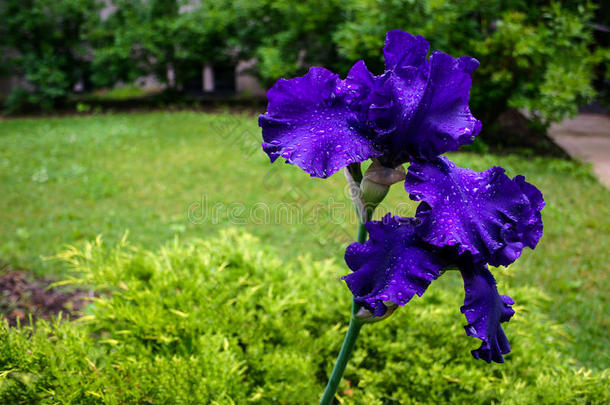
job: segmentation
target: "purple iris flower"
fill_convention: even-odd
[[[412,200],[421,201],[414,218],[385,216],[382,221],[369,221],[365,225],[371,238],[367,242],[350,244],[344,257],[352,273],[344,277],[356,303],[368,310],[373,318],[381,318],[398,305],[405,305],[415,295],[421,296],[430,284],[448,268],[458,268],[464,280],[465,302],[461,309],[467,320],[466,333],[483,341],[481,347],[473,351],[473,356],[488,361],[503,362],[503,355],[511,351],[501,325],[514,315],[512,298],[499,295],[488,266],[510,265],[520,256],[524,247],[535,248],[543,232],[541,216],[544,200],[539,190],[520,176],[510,179],[499,166],[480,173],[459,167],[440,155],[471,142],[481,129],[481,123],[472,115],[468,103],[472,74],[480,63],[471,57],[454,58],[437,50],[428,58],[429,45],[424,38],[400,31],[389,31],[383,51],[387,70],[379,76],[373,75],[362,61],[357,62],[344,79],[324,68],[314,67],[304,76],[288,80],[281,79],[268,91],[268,111],[258,118],[263,131],[263,148],[273,162],[281,156],[289,163],[297,165],[312,176],[324,178],[349,165],[376,157],[374,167],[393,168],[410,161],[404,187]],[[369,169],[361,182],[349,170],[348,177],[362,192],[356,207],[378,204],[395,180],[381,179]]]
[[[430,283],[441,275],[447,266],[456,266],[462,275],[466,292],[464,304],[461,309],[469,323],[465,327],[467,335],[481,339],[482,345],[472,352],[474,357],[483,359],[488,362],[503,362],[502,355],[510,352],[510,347],[500,324],[509,320],[514,313],[510,307],[514,302],[509,296],[499,296],[494,279],[484,263],[475,263],[468,254],[456,259],[449,251],[444,251],[423,241],[419,236],[419,222],[412,218],[392,217],[389,213],[380,221],[370,221],[365,225],[371,236],[364,244],[354,243],[348,247],[345,257],[347,264],[353,272],[343,278],[354,295],[354,300],[378,317],[383,316],[392,304],[405,305],[415,294],[422,296]]]
[[[427,59],[429,44],[424,38],[399,31],[391,31],[387,33],[384,51],[386,70],[382,75],[374,76],[361,60],[354,65],[345,80],[324,68],[314,67],[304,76],[288,80],[281,79],[268,91],[268,111],[259,117],[259,124],[263,130],[263,148],[273,162],[282,155],[288,163],[297,165],[312,176],[326,178],[347,165],[376,157],[386,166],[391,167],[416,159],[432,159],[447,151],[456,150],[462,145],[470,143],[480,131],[482,124],[471,114],[468,103],[472,72],[478,67],[478,61],[469,57],[454,58],[437,50]]]

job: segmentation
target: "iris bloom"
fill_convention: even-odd
[[[381,318],[397,305],[405,305],[415,294],[422,296],[429,284],[450,268],[458,268],[464,281],[465,301],[461,309],[467,320],[466,333],[481,340],[481,347],[473,351],[474,357],[499,363],[511,349],[500,325],[514,314],[511,297],[500,295],[488,266],[508,266],[520,256],[524,247],[534,248],[542,235],[541,210],[544,206],[542,194],[521,176],[510,179],[499,166],[483,172],[458,167],[441,154],[472,142],[481,129],[481,123],[472,114],[468,104],[472,74],[480,63],[471,57],[454,58],[437,50],[428,57],[429,45],[425,38],[400,31],[389,31],[387,35],[384,50],[386,72],[377,76],[368,71],[363,61],[356,62],[344,79],[324,68],[312,67],[305,76],[287,80],[281,79],[268,92],[268,110],[258,119],[263,131],[263,148],[272,162],[281,157],[313,176],[324,178],[347,166],[351,168],[368,159],[374,158],[374,167],[395,168],[410,162],[404,185],[411,199],[420,202],[415,218],[403,218],[386,215],[382,221],[369,221],[365,225],[371,237],[367,242],[349,245],[344,258],[353,273],[344,277],[356,303],[375,317]]]
[[[424,38],[399,31],[391,31],[387,33],[385,49],[386,71],[377,77],[368,71],[363,61],[359,61],[352,68],[344,81],[325,68],[313,67],[305,76],[287,80],[281,79],[266,93],[269,101],[267,112],[259,117],[259,124],[263,130],[263,148],[273,163],[280,155],[288,163],[295,164],[312,176],[325,178],[351,163],[359,163],[376,156],[384,164],[390,168],[415,159],[432,159],[445,152],[457,150],[461,145],[471,143],[481,128],[481,123],[471,114],[468,104],[471,74],[478,66],[478,61],[469,57],[454,58],[437,50],[427,59],[429,45]]]

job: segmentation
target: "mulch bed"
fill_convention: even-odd
[[[30,324],[30,315],[33,322],[40,318],[48,320],[60,313],[73,319],[79,316],[81,310],[89,301],[89,293],[81,290],[63,290],[55,287],[49,288],[52,281],[45,279],[35,279],[27,271],[11,269],[5,266],[0,268],[0,315],[7,320],[11,326],[16,326],[18,320],[21,325]]]

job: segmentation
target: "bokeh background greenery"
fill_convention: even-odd
[[[5,0],[0,5],[0,45],[15,52],[5,52],[0,59],[0,69],[22,75],[31,88],[16,87],[4,102],[7,111],[17,111],[28,104],[47,109],[59,106],[68,99],[75,84],[82,83],[89,91],[114,86],[117,82],[130,83],[139,77],[150,75],[169,86],[168,91],[177,91],[195,76],[200,76],[203,64],[234,65],[240,60],[258,60],[251,70],[268,87],[279,78],[303,74],[313,65],[323,66],[344,75],[355,61],[363,58],[374,73],[384,71],[381,51],[386,30],[401,29],[424,36],[430,41],[431,47],[455,55],[469,55],[481,60],[481,66],[474,78],[471,102],[475,115],[485,122],[488,134],[493,130],[499,115],[508,107],[527,108],[538,125],[544,126],[576,112],[578,105],[591,101],[599,89],[608,92],[604,80],[609,77],[610,43],[607,33],[599,27],[610,26],[610,12],[607,4],[580,0],[549,1],[497,0],[433,1],[399,0],[382,1],[376,0],[311,0],[296,2],[288,0],[224,0],[193,2],[189,0],[115,0],[111,9],[105,3],[94,0],[31,0],[25,8],[21,0]],[[168,81],[167,68],[172,67],[174,80]]]

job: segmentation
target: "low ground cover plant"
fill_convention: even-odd
[[[36,327],[10,328],[4,322],[0,331],[0,403],[208,403],[212,404],[253,403],[307,404],[317,401],[345,330],[345,311],[350,305],[340,278],[347,270],[332,260],[316,261],[307,256],[282,262],[278,253],[247,233],[231,230],[209,240],[185,242],[175,241],[155,250],[138,249],[124,242],[108,247],[99,239],[78,249],[70,249],[57,256],[69,264],[74,275],[66,281],[76,285],[86,284],[98,294],[78,321],[39,321]],[[463,337],[462,316],[458,309],[464,296],[452,286],[454,273],[436,281],[422,299],[414,299],[405,310],[399,311],[383,323],[367,326],[337,393],[344,404],[473,403],[608,403],[608,373],[577,367],[575,359],[561,350],[566,334],[564,326],[548,318],[544,308],[550,298],[537,288],[515,286],[511,278],[502,278],[502,287],[516,299],[516,315],[506,327],[514,352],[505,356],[506,363],[501,365],[473,361],[469,351],[479,345]]]

